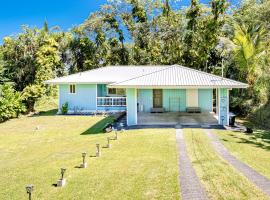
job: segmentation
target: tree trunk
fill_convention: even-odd
[[[36,111],[34,110],[35,102],[34,100],[28,100],[27,103],[27,109],[28,113]]]

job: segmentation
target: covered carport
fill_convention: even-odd
[[[167,125],[180,124],[203,125],[210,125],[214,124],[225,125],[229,125],[229,91],[234,88],[248,88],[247,84],[197,70],[177,65],[173,65],[154,72],[124,81],[118,83],[110,84],[109,87],[116,88],[125,88],[127,97],[127,126],[147,124],[148,125]],[[187,109],[195,106],[200,113],[186,113]],[[141,110],[141,106],[140,92],[144,90],[143,107]],[[215,115],[213,112],[213,98],[216,102]],[[214,96],[212,91],[216,91]]]
[[[138,120],[137,124],[140,125],[218,125],[218,121],[217,117],[214,113],[210,112],[196,113],[176,112],[155,113],[138,112]]]

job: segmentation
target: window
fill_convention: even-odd
[[[71,84],[69,87],[69,90],[70,94],[75,94],[76,93],[76,89],[75,84]]]
[[[118,88],[108,88],[108,95],[115,96],[125,96],[126,91],[124,90],[126,89]]]

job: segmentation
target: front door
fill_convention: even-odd
[[[153,92],[153,107],[156,108],[162,108],[162,89],[154,89]]]

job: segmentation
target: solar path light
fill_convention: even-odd
[[[58,187],[62,187],[65,186],[66,182],[66,179],[64,177],[65,171],[66,173],[66,168],[61,168],[61,178],[57,181],[57,185]]]
[[[33,185],[28,185],[27,184],[26,189],[29,199],[30,200],[32,199],[32,194],[34,187]]]
[[[115,140],[118,140],[118,131],[116,129],[115,134]]]
[[[87,163],[85,161],[86,156],[86,152],[84,152],[82,153],[83,163],[79,166],[82,168],[86,168],[87,167]]]
[[[107,143],[108,141],[107,145],[107,148],[111,148],[110,137],[107,137]]]
[[[101,155],[101,153],[100,144],[96,144],[96,149],[97,147],[96,152],[96,157],[100,157]]]

